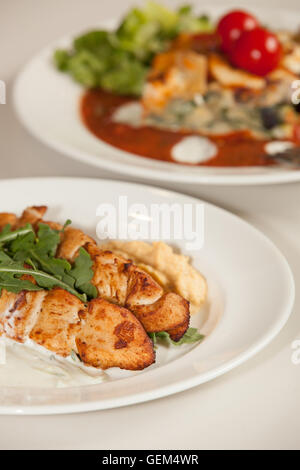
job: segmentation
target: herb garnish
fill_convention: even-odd
[[[204,341],[202,340],[206,337],[202,335],[201,335],[196,328],[189,328],[183,337],[177,342],[173,341],[168,333],[164,331],[155,333],[148,333],[153,342],[154,346],[159,342],[163,342],[167,345],[181,346],[183,344],[191,344],[197,342]]]
[[[88,299],[97,297],[97,289],[89,282],[93,279],[92,261],[90,256],[82,247],[79,251],[79,254],[72,266],[68,261],[61,259],[55,257],[60,240],[60,233],[71,223],[68,220],[61,231],[52,229],[46,224],[40,223],[37,234],[29,223],[23,228],[13,231],[9,225],[5,227],[0,235],[0,294],[3,288],[10,292],[18,293],[24,290],[31,291],[35,291],[43,289],[51,289],[59,286],[77,297],[85,303]],[[36,285],[32,281],[21,278],[25,275],[30,275],[35,279]]]

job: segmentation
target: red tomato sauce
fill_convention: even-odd
[[[193,132],[171,131],[148,126],[136,127],[121,123],[114,122],[112,116],[121,105],[136,101],[130,97],[120,96],[100,90],[87,90],[82,98],[80,105],[81,116],[85,125],[95,136],[114,147],[134,154],[143,157],[180,164],[172,159],[172,147],[185,137],[191,135],[200,135]],[[196,165],[199,166],[233,167],[250,166],[262,166],[274,164],[266,154],[264,148],[266,142],[253,139],[247,132],[239,132],[225,136],[208,136],[218,146],[218,154],[210,160]]]

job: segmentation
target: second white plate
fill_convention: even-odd
[[[228,168],[192,167],[157,161],[152,159],[142,158],[115,148],[98,139],[87,130],[81,121],[79,114],[79,102],[83,89],[71,80],[71,78],[57,71],[53,64],[52,58],[54,49],[71,46],[72,38],[81,33],[80,31],[53,44],[28,63],[17,79],[14,92],[14,101],[17,112],[22,122],[34,136],[61,153],[85,163],[143,179],[191,183],[233,185],[282,183],[300,180],[300,171],[266,167]],[[271,8],[255,8],[251,6],[251,10],[266,24],[281,29],[297,30],[299,26],[299,14],[295,12]],[[228,3],[225,7],[202,7],[216,19],[232,7]],[[106,27],[115,25],[117,21],[100,25]],[[86,25],[85,29],[88,30],[96,25]]]

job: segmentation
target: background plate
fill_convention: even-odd
[[[264,184],[300,181],[300,171],[266,167],[230,168],[191,167],[139,157],[117,149],[98,139],[89,132],[82,123],[79,114],[79,101],[83,88],[71,80],[69,76],[58,72],[54,67],[52,61],[53,52],[56,48],[67,47],[71,44],[72,38],[82,32],[78,31],[68,37],[56,42],[40,53],[29,63],[20,74],[15,84],[14,93],[14,102],[19,118],[31,133],[46,144],[70,157],[92,165],[136,177],[158,180],[191,183],[232,185],[241,184]],[[275,9],[256,8],[251,6],[250,10],[257,14],[258,18],[264,23],[277,28],[295,30],[299,27],[299,16],[297,12]],[[216,18],[233,7],[229,4],[225,7],[197,7],[200,13],[207,12]],[[101,24],[102,27],[114,26],[116,21]],[[87,25],[86,30],[92,29],[96,25]]]

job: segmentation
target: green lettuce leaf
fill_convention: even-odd
[[[205,337],[204,336],[200,334],[196,328],[189,328],[183,337],[177,342],[173,341],[170,336],[168,332],[149,333],[149,335],[155,345],[160,342],[165,343],[163,344],[169,345],[180,346],[184,344],[191,344],[202,341]]]
[[[176,10],[169,9],[154,1],[148,1],[143,8],[133,8],[123,19],[116,31],[92,30],[74,39],[73,46],[70,50],[56,50],[54,54],[54,63],[58,69],[71,75],[73,79],[86,87],[99,87],[123,95],[134,95],[139,96],[142,92],[152,59],[156,54],[167,50],[172,40],[181,32],[189,32],[194,33],[212,31],[213,27],[208,17],[204,16],[199,17],[194,14],[190,6],[184,6]]]

